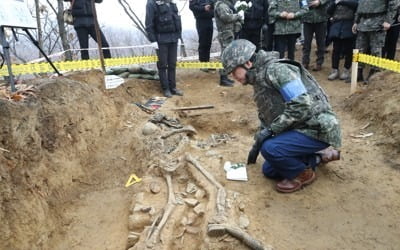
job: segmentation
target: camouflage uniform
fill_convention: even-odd
[[[341,147],[341,135],[339,122],[331,107],[325,94],[319,86],[313,76],[298,63],[293,61],[285,60],[271,60],[270,53],[261,50],[257,55],[255,63],[256,73],[256,80],[254,84],[254,98],[258,108],[260,121],[264,127],[270,127],[274,134],[278,134],[288,130],[294,129],[306,135],[336,147]],[[308,92],[286,101],[281,94],[286,84],[300,79]]]
[[[268,12],[269,16],[269,22],[274,25],[275,46],[275,50],[280,51],[280,57],[283,58],[287,45],[288,55],[289,59],[294,59],[294,52],[296,39],[300,35],[301,31],[301,17],[308,11],[308,7],[305,0],[300,1],[298,0],[271,0],[269,3],[269,8]],[[283,11],[290,12],[294,13],[294,19],[289,20],[285,18],[280,17],[280,15]]]
[[[222,56],[222,63],[229,73],[238,67],[248,67],[246,73],[246,82],[253,85],[254,91],[254,97],[258,110],[261,127],[255,138],[256,142],[249,153],[248,163],[255,163],[259,150],[267,161],[263,165],[263,172],[267,177],[276,178],[283,178],[291,180],[310,167],[315,168],[318,163],[317,158],[318,151],[325,149],[331,145],[336,148],[341,147],[341,137],[340,124],[329,103],[327,96],[310,73],[300,64],[291,60],[279,60],[276,52],[266,52],[262,50],[255,54],[255,46],[245,40],[236,40],[227,47]]]
[[[239,32],[241,28],[241,19],[240,15],[235,12],[234,7],[235,0],[220,0],[215,3],[214,9],[214,14],[216,25],[218,32],[218,40],[220,44],[221,48],[221,54],[226,47],[226,46],[230,44],[235,38],[235,34]],[[227,73],[223,70],[221,70],[220,73],[221,76],[226,77]]]
[[[354,21],[357,26],[357,33],[356,48],[360,50],[361,53],[365,53],[370,52],[370,54],[374,56],[381,57],[382,46],[384,46],[386,31],[383,30],[383,23],[386,22],[392,24],[396,13],[396,9],[398,5],[398,0],[359,0],[358,8],[355,14],[355,19]],[[362,70],[358,73],[362,76]]]

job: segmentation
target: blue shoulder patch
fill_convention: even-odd
[[[301,80],[300,78],[293,80],[283,85],[281,89],[280,88],[280,92],[285,101],[286,102],[290,101],[295,98],[305,93],[307,93],[307,91],[304,85]]]

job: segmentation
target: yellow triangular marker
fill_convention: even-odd
[[[132,185],[141,181],[142,179],[138,177],[134,174],[132,174],[129,178],[125,186],[126,187],[128,187]]]

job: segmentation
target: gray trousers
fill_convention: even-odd
[[[159,48],[157,52],[158,58],[157,66],[159,74],[161,86],[162,90],[167,90],[167,89],[171,90],[176,88],[176,73],[177,51],[177,42],[173,43],[166,43],[158,44]]]

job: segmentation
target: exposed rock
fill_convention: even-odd
[[[153,208],[150,206],[145,206],[140,204],[136,204],[133,210],[133,212],[142,212],[147,213]]]
[[[198,205],[193,209],[196,214],[200,216],[203,216],[205,212],[205,205],[201,203],[201,204]]]
[[[243,229],[245,229],[249,226],[250,222],[248,218],[246,217],[248,216],[242,215],[239,218],[239,227]]]
[[[245,208],[245,204],[242,202],[240,202],[238,207],[240,211],[244,212]]]
[[[189,182],[186,188],[186,193],[192,194],[192,193],[196,192],[198,188],[197,187],[194,183]]]
[[[150,190],[153,194],[156,194],[160,192],[161,190],[161,188],[158,182],[151,182],[149,186]]]
[[[140,233],[138,233],[131,231],[128,236],[127,243],[127,247],[125,248],[129,248],[133,246],[138,242],[140,237]]]
[[[199,200],[204,198],[206,193],[204,190],[200,189],[198,189],[195,194],[195,198]]]
[[[142,231],[144,227],[150,225],[151,223],[151,218],[149,214],[147,213],[135,213],[131,215],[130,214],[128,224],[129,230],[133,230]]]
[[[188,221],[187,217],[184,216],[184,218],[183,216],[180,223],[182,226],[186,226],[188,223]]]
[[[184,199],[185,203],[192,207],[195,207],[198,203],[199,205],[199,201],[195,199],[187,198],[188,199]]]
[[[159,127],[153,123],[149,122],[148,122],[143,126],[142,130],[142,134],[146,136],[149,135],[153,134],[160,129],[159,128]]]
[[[210,150],[206,152],[206,156],[210,157],[213,156],[217,156],[218,154],[218,152],[214,150]]]

